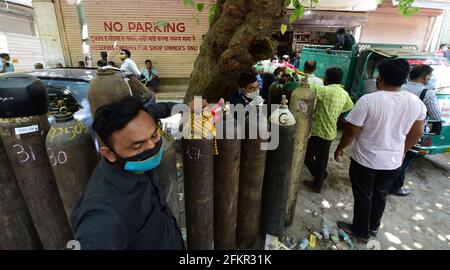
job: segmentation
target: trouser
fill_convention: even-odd
[[[327,168],[330,150],[332,143],[332,141],[325,140],[319,137],[314,136],[309,139],[305,160],[305,164],[308,169],[314,178],[314,186],[320,189],[323,187],[324,181],[327,175]]]
[[[400,173],[401,168],[394,170],[376,170],[364,167],[352,159],[350,166],[350,176],[354,198],[354,208],[353,231],[358,235],[365,237],[369,237],[370,230],[377,230],[380,226],[382,216],[386,206],[387,196],[394,180],[397,178]]]
[[[392,192],[396,192],[398,191],[404,186],[405,178],[407,171],[414,160],[418,155],[417,153],[410,151],[408,151],[405,157],[405,159],[402,165],[400,175],[394,181],[392,186],[390,190]]]
[[[157,91],[157,89],[159,85],[159,80],[155,78],[151,80],[152,81],[147,82],[146,86],[150,88],[152,91],[156,93]]]

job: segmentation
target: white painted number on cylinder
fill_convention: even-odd
[[[60,164],[64,164],[66,163],[68,158],[67,157],[66,153],[62,151],[58,153],[58,161]]]
[[[50,148],[48,148],[49,155],[49,159],[52,167],[54,167],[58,165],[58,164],[62,165],[66,163],[68,160],[67,154],[61,150],[56,157],[54,151]]]
[[[29,154],[22,145],[17,144],[12,147],[18,152],[16,153],[19,157],[23,157],[19,161],[20,163],[24,163],[30,160],[30,156],[31,157],[33,162],[34,160],[35,162],[36,158],[31,146],[28,147],[29,151]]]

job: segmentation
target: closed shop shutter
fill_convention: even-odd
[[[418,46],[419,49],[423,49],[426,44],[425,37],[429,25],[430,17],[426,16],[415,16],[411,17],[401,16],[397,14],[370,13],[368,23],[362,27],[361,42],[364,43],[376,43],[399,44],[410,44]]]
[[[100,60],[101,51],[109,52],[116,40],[118,46],[128,48],[132,54],[132,58],[140,69],[144,67],[145,60],[150,59],[158,70],[161,78],[188,78],[193,70],[195,60],[198,54],[203,35],[208,31],[208,9],[200,13],[191,8],[186,8],[181,1],[153,0],[132,1],[112,0],[91,0],[83,1],[90,39],[90,45],[93,64]],[[61,1],[62,16],[64,20],[71,57],[74,63],[82,60],[81,37],[77,17],[76,6],[67,4],[68,1]],[[167,20],[169,24],[168,28],[159,27],[160,32],[155,27],[155,23],[160,20]],[[117,57],[113,61],[118,65],[122,64]],[[209,0],[195,2],[202,2],[208,6]],[[198,23],[193,17],[198,16]]]
[[[44,59],[41,44],[39,38],[36,36],[25,35],[12,33],[6,33],[5,32],[8,44],[9,52],[14,62],[16,62],[14,65],[16,71],[33,70],[35,63],[44,63]]]

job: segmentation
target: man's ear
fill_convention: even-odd
[[[109,162],[114,163],[117,161],[117,157],[108,147],[104,146],[102,146],[101,148],[100,146],[100,151],[101,155],[109,161]]]

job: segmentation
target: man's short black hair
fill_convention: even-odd
[[[332,67],[327,69],[325,74],[326,80],[328,84],[341,84],[344,74],[343,70],[339,67]]]
[[[103,60],[99,60],[98,62],[97,60],[97,66],[99,67],[103,67],[107,65],[108,64],[104,61]]]
[[[402,86],[406,81],[410,73],[410,66],[408,62],[404,59],[395,59],[389,58],[381,61],[378,66],[379,74],[387,84],[398,87]]]
[[[34,68],[37,69],[44,69],[44,67],[42,63],[36,63],[35,65],[34,63]]]
[[[440,49],[444,49],[442,48],[448,46],[448,44],[441,44],[439,48]]]
[[[119,101],[115,102],[102,106],[98,108],[95,114],[95,119],[93,124],[93,128],[99,137],[108,147],[112,148],[112,143],[110,139],[111,135],[115,132],[123,129],[133,120],[137,117],[142,110],[146,111],[145,110],[143,102],[138,98],[129,96],[131,97],[126,97]]]
[[[128,58],[131,58],[131,52],[129,50],[125,49],[122,50]]]
[[[85,62],[84,61],[80,61],[79,60],[78,65],[84,67],[85,66]]]
[[[0,54],[0,58],[3,58],[1,59],[8,57],[10,57],[10,55],[6,53],[2,53]]]
[[[312,73],[316,71],[317,67],[317,62],[314,60],[309,60],[305,62],[304,67],[304,71],[310,73]]]
[[[257,81],[257,80],[256,76],[248,72],[246,72],[241,74],[238,81],[239,85],[239,87],[244,88],[246,88],[248,85],[253,83]]]
[[[109,60],[108,65],[111,66],[115,67],[115,63],[116,62],[110,61]]]
[[[427,76],[432,74],[434,70],[433,69],[431,66],[427,65],[417,65],[413,67],[410,74],[410,79],[412,80],[416,80],[422,77]]]
[[[345,34],[346,32],[347,31],[343,28],[341,28],[337,30],[336,34],[341,35],[341,34]]]
[[[147,60],[146,59],[145,64],[149,63],[153,63],[152,62],[151,60]]]

